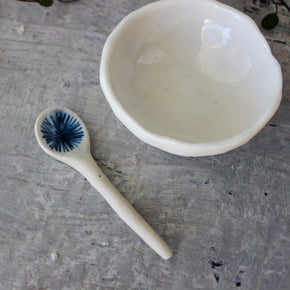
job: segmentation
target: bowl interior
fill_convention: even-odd
[[[148,6],[130,15],[118,26],[111,39],[112,49],[109,64],[109,75],[114,96],[129,115],[144,129],[155,134],[190,143],[207,143],[220,141],[241,134],[253,127],[259,127],[273,112],[277,105],[277,100],[281,83],[280,69],[265,40],[252,21],[237,11],[213,1],[181,1],[161,1]]]

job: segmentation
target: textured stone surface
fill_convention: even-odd
[[[147,0],[98,1],[83,0],[68,4],[57,2],[48,9],[33,3],[26,3],[9,0],[0,0],[0,96],[1,100],[0,153],[0,289],[212,289],[289,289],[290,233],[289,229],[290,151],[289,18],[287,10],[279,6],[280,24],[273,30],[263,32],[282,67],[284,78],[283,100],[277,113],[266,127],[247,144],[229,153],[212,157],[184,158],[168,154],[143,143],[134,136],[115,118],[99,86],[99,65],[102,47],[106,38],[115,25],[128,13],[151,1]],[[36,117],[42,110],[53,105],[64,105],[77,112],[85,122],[91,135],[93,155],[109,179],[168,243],[175,253],[171,260],[165,262],[149,248],[118,218],[98,193],[74,170],[44,154],[35,141],[33,128]],[[252,1],[224,0],[223,2],[246,12],[259,24],[264,15],[275,9],[268,1]]]

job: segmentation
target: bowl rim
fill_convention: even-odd
[[[238,10],[232,7],[214,0],[159,0],[148,4],[130,13],[122,19],[109,35],[104,45],[101,58],[100,67],[100,85],[107,100],[117,118],[137,137],[144,142],[149,144],[162,150],[177,155],[190,157],[207,156],[225,153],[238,147],[246,143],[258,133],[267,123],[277,111],[281,101],[282,95],[282,73],[280,65],[272,53],[269,45],[256,23],[250,17]],[[223,139],[219,141],[194,143],[182,141],[175,138],[160,134],[154,133],[142,126],[135,118],[131,116],[120,102],[114,91],[113,85],[111,81],[110,72],[110,61],[118,36],[125,30],[127,25],[141,14],[149,10],[172,4],[192,3],[197,2],[207,3],[226,10],[238,16],[240,20],[248,22],[260,37],[260,41],[265,47],[270,58],[272,57],[273,63],[276,67],[279,74],[280,86],[277,90],[276,100],[272,106],[260,116],[258,120],[246,129],[239,133],[231,137]]]

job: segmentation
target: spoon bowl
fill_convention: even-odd
[[[67,162],[81,156],[90,151],[90,138],[86,127],[82,120],[72,111],[66,108],[52,107],[42,112],[38,117],[35,124],[35,135],[40,146],[47,154],[63,162]]]
[[[282,79],[280,66],[272,54],[268,44],[256,25],[249,17],[237,10],[213,0],[168,0],[155,2],[141,8],[130,14],[121,21],[109,36],[104,46],[101,60],[100,77],[102,89],[113,111],[123,124],[136,136],[147,143],[168,152],[184,156],[197,156],[212,155],[226,152],[243,144],[253,137],[270,119],[278,108],[281,99]]]

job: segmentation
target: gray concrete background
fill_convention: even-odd
[[[1,100],[0,153],[0,289],[190,289],[290,289],[289,269],[290,249],[289,243],[290,137],[289,33],[289,12],[279,5],[280,24],[271,31],[262,30],[282,67],[284,78],[283,100],[277,113],[265,128],[247,144],[226,154],[200,158],[183,158],[166,153],[143,143],[134,136],[115,118],[99,86],[99,66],[102,47],[109,33],[125,15],[151,1],[123,0],[82,0],[68,4],[57,2],[48,9],[34,3],[25,3],[12,0],[0,0],[0,96]],[[55,105],[64,105],[77,112],[85,122],[91,135],[93,155],[104,172],[125,197],[170,245],[175,255],[168,261],[162,260],[135,235],[114,213],[98,193],[76,171],[44,154],[35,140],[33,128],[36,117],[43,109]],[[224,0],[223,2],[244,11],[260,25],[261,18],[275,8],[266,0]]]

